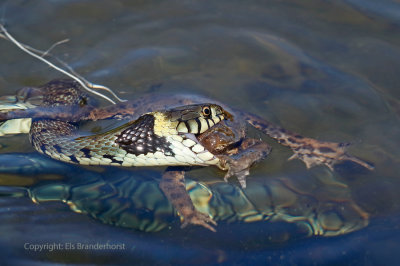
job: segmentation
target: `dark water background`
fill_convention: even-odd
[[[278,0],[256,1],[106,1],[101,0],[4,1],[0,5],[3,22],[17,39],[36,48],[45,50],[58,41],[69,38],[71,42],[55,47],[54,53],[91,81],[111,87],[128,100],[147,92],[194,93],[214,98],[229,105],[249,111],[306,136],[327,140],[353,142],[351,153],[376,164],[376,171],[362,175],[338,174],[334,177],[349,186],[353,199],[372,216],[368,227],[346,235],[328,238],[318,237],[299,239],[294,236],[284,241],[272,241],[268,224],[221,224],[216,235],[195,227],[180,230],[178,226],[158,233],[144,233],[103,224],[84,215],[72,212],[65,204],[54,202],[36,205],[27,197],[20,197],[15,187],[27,187],[45,179],[59,179],[49,174],[32,176],[0,175],[3,193],[0,199],[0,255],[3,263],[102,263],[161,264],[184,263],[237,264],[244,263],[360,265],[395,264],[400,263],[400,195],[399,163],[400,159],[399,117],[400,113],[400,2],[395,0],[299,1]],[[0,40],[0,95],[11,94],[18,88],[43,84],[62,75],[25,54],[8,42]],[[291,152],[275,144],[273,154],[253,170],[252,178],[301,175],[307,172],[300,161],[286,162]],[[68,242],[75,243],[89,241],[93,243],[124,243],[128,249],[122,251],[36,252],[24,250],[24,243]],[[3,153],[33,153],[26,136],[14,136],[0,140]],[[220,179],[223,175],[215,170],[206,169],[195,172],[192,176],[213,175]],[[317,168],[310,172],[316,174],[326,170]],[[280,232],[290,229],[283,226]]]

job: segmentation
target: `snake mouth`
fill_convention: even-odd
[[[181,135],[184,139],[188,139],[192,140],[198,144],[199,142],[198,138],[199,134],[196,135],[192,133],[183,133],[178,135]]]

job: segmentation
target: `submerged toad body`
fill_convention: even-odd
[[[204,166],[214,165],[226,171],[225,179],[236,175],[242,187],[246,186],[245,179],[252,165],[266,157],[270,151],[269,146],[262,141],[246,137],[244,127],[248,123],[294,151],[294,155],[290,159],[297,158],[303,160],[308,168],[315,165],[324,164],[333,170],[334,164],[344,161],[351,161],[371,170],[372,166],[346,153],[344,144],[319,141],[301,136],[274,125],[255,115],[230,109],[220,104],[208,103],[209,99],[181,96],[168,98],[157,95],[145,96],[135,101],[103,108],[95,108],[90,97],[84,93],[76,82],[65,80],[56,80],[37,88],[26,88],[19,91],[16,98],[20,101],[35,102],[36,108],[24,110],[16,110],[0,114],[0,120],[20,118],[33,118],[30,130],[30,138],[33,145],[38,151],[58,160],[74,163],[94,165],[137,166],[169,166],[163,176],[159,186],[183,219],[183,226],[190,224],[197,224],[214,231],[215,222],[208,216],[196,210],[186,191],[184,183],[184,167],[199,165]],[[77,122],[87,120],[112,119],[130,119],[128,123],[109,131],[100,134],[85,136],[79,133]]]

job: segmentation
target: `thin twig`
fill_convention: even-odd
[[[52,49],[58,45],[65,43],[69,41],[69,39],[65,39],[60,41],[58,42],[57,42],[54,44],[47,50],[41,55],[41,57],[45,57]]]
[[[122,102],[127,101],[118,97],[112,90],[107,87],[100,85],[92,83],[88,81],[78,74],[68,65],[64,62],[50,54],[50,51],[56,46],[60,44],[64,43],[68,41],[68,39],[58,42],[54,44],[46,51],[42,51],[21,43],[11,36],[2,24],[0,24],[0,29],[2,33],[0,33],[0,38],[2,38],[12,42],[19,48],[30,55],[45,63],[51,67],[75,80],[84,88],[88,91],[105,99],[114,104],[116,103],[108,97],[92,89],[102,89],[107,91],[113,95],[117,100]],[[65,67],[71,72],[69,72],[55,65],[49,61],[43,58],[46,56],[49,56],[54,58]]]
[[[109,88],[105,86],[93,83],[87,80],[75,71],[67,64],[59,59],[55,57],[56,60],[65,67],[74,75],[84,82],[88,87],[95,89],[100,89],[104,90],[108,92],[115,98],[119,101],[122,102],[126,102],[127,100],[122,99],[115,94],[114,91]],[[48,55],[52,56],[51,54]]]
[[[21,43],[20,43],[22,46],[28,50],[38,54],[44,54],[45,52],[34,48],[28,45]],[[8,41],[12,41],[10,40],[4,35],[0,33],[0,38],[2,38]],[[48,56],[55,57],[49,53],[45,56]],[[1,22],[0,24],[1,26]]]

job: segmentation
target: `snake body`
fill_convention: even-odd
[[[79,136],[78,126],[73,123],[47,119],[34,120],[31,127],[30,136],[31,141],[36,150],[58,160],[87,165],[147,166],[174,165],[218,165],[219,159],[209,152],[196,140],[195,135],[202,133],[214,125],[225,119],[226,113],[220,106],[212,104],[199,104],[180,107],[164,111],[151,112],[141,116],[136,120],[104,133],[90,136]]]
[[[221,107],[215,104],[206,103],[181,106],[166,110],[149,112],[144,114],[137,119],[104,133],[93,135],[85,135],[79,131],[78,123],[58,119],[38,118],[33,119],[30,131],[30,140],[36,150],[55,159],[67,162],[88,165],[144,166],[209,165],[218,165],[219,159],[207,150],[198,142],[196,136],[206,131],[223,120],[232,116]],[[40,106],[47,108],[65,107],[82,108],[92,105],[93,100],[74,83],[54,82],[37,92],[41,102]]]

